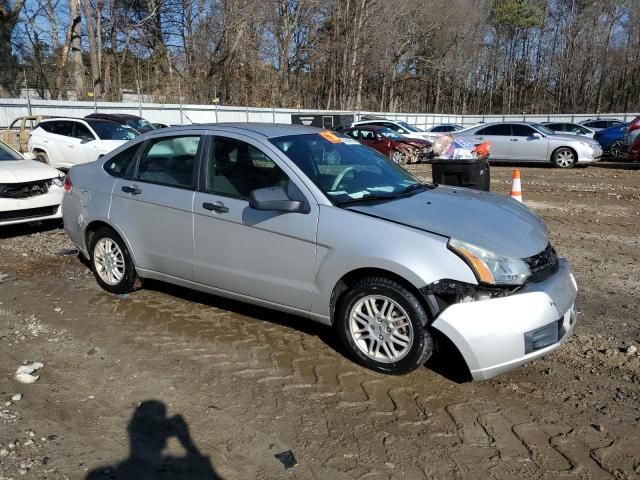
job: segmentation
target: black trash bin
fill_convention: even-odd
[[[471,159],[432,159],[432,177],[434,183],[439,184],[469,188],[485,191],[490,191],[490,173],[489,164],[486,158],[475,158]]]

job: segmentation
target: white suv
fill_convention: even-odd
[[[67,169],[74,165],[93,161],[137,136],[137,132],[131,128],[112,121],[92,119],[87,120],[68,118],[42,120],[38,126],[31,132],[28,143],[29,149],[39,160],[54,167]]]

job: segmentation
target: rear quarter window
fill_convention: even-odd
[[[140,146],[140,144],[136,144],[111,157],[104,165],[103,167],[106,172],[115,177],[124,177],[135,159]]]

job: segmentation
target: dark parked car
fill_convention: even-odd
[[[112,113],[93,113],[84,117],[86,118],[101,119],[114,121],[132,128],[140,133],[144,133],[155,129],[152,123],[138,116],[128,114]]]
[[[398,164],[415,163],[429,158],[432,154],[432,143],[426,140],[414,138],[408,138],[388,128],[370,125],[361,125],[344,129],[341,133],[345,134],[378,151]]]
[[[460,125],[454,124],[443,124],[441,125],[437,125],[426,130],[427,132],[438,133],[448,133],[460,130],[462,130],[464,127]]]
[[[624,125],[625,122],[615,119],[589,119],[581,122],[579,124],[596,131],[608,128],[617,126]]]
[[[604,152],[609,156],[616,158],[625,156],[627,148],[628,147],[625,142],[625,124],[620,125],[596,131],[593,138],[600,144]]]

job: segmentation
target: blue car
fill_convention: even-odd
[[[595,133],[594,138],[601,146],[604,152],[610,156],[615,158],[625,156],[627,149],[625,142],[625,128],[626,124],[622,124],[620,125],[611,127],[600,130]]]

